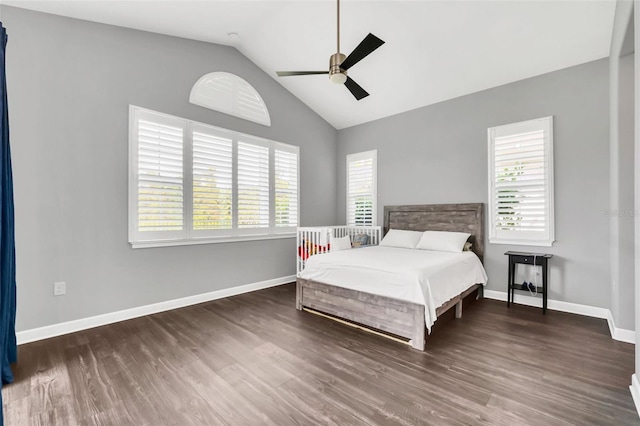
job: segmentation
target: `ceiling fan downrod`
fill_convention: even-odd
[[[332,83],[339,84],[344,84],[347,79],[347,71],[341,68],[341,64],[346,59],[346,55],[340,53],[340,0],[337,0],[337,53],[333,54],[330,58],[329,71],[329,78]]]
[[[340,0],[337,0],[337,49],[336,51],[339,55],[340,51]]]

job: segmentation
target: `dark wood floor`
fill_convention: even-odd
[[[425,352],[294,309],[294,285],[287,285],[146,317],[20,346],[18,364],[14,366],[15,382],[3,389],[6,425],[187,425],[196,424],[263,425],[324,424],[349,425],[619,425],[640,424],[628,388],[634,365],[634,346],[611,340],[606,321],[551,311],[543,317],[539,309],[517,306],[508,310],[504,302],[482,300],[466,304],[462,320],[454,320],[452,310],[439,320]]]

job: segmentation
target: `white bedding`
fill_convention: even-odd
[[[379,246],[332,252],[311,256],[300,276],[302,278],[336,286],[417,303],[425,306],[425,324],[429,331],[436,319],[436,308],[474,284],[487,284],[487,275],[478,257],[472,252],[455,253]]]

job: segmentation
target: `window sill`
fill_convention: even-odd
[[[554,241],[535,241],[503,239],[490,238],[489,241],[490,244],[516,245],[529,246],[552,247]]]
[[[219,237],[201,238],[177,240],[164,240],[144,241],[130,242],[133,249],[181,246],[224,243],[244,242],[293,238],[297,237],[295,232],[289,232],[288,233],[261,235],[226,236]]]

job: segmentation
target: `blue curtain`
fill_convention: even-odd
[[[13,186],[9,136],[8,107],[6,85],[5,58],[7,39],[6,29],[0,24],[0,130],[0,200],[1,204],[0,215],[0,356],[2,384],[13,382],[13,375],[9,364],[17,361],[17,350],[15,330],[16,296],[15,250]],[[0,424],[4,423],[0,415]],[[0,405],[2,400],[0,392]]]

